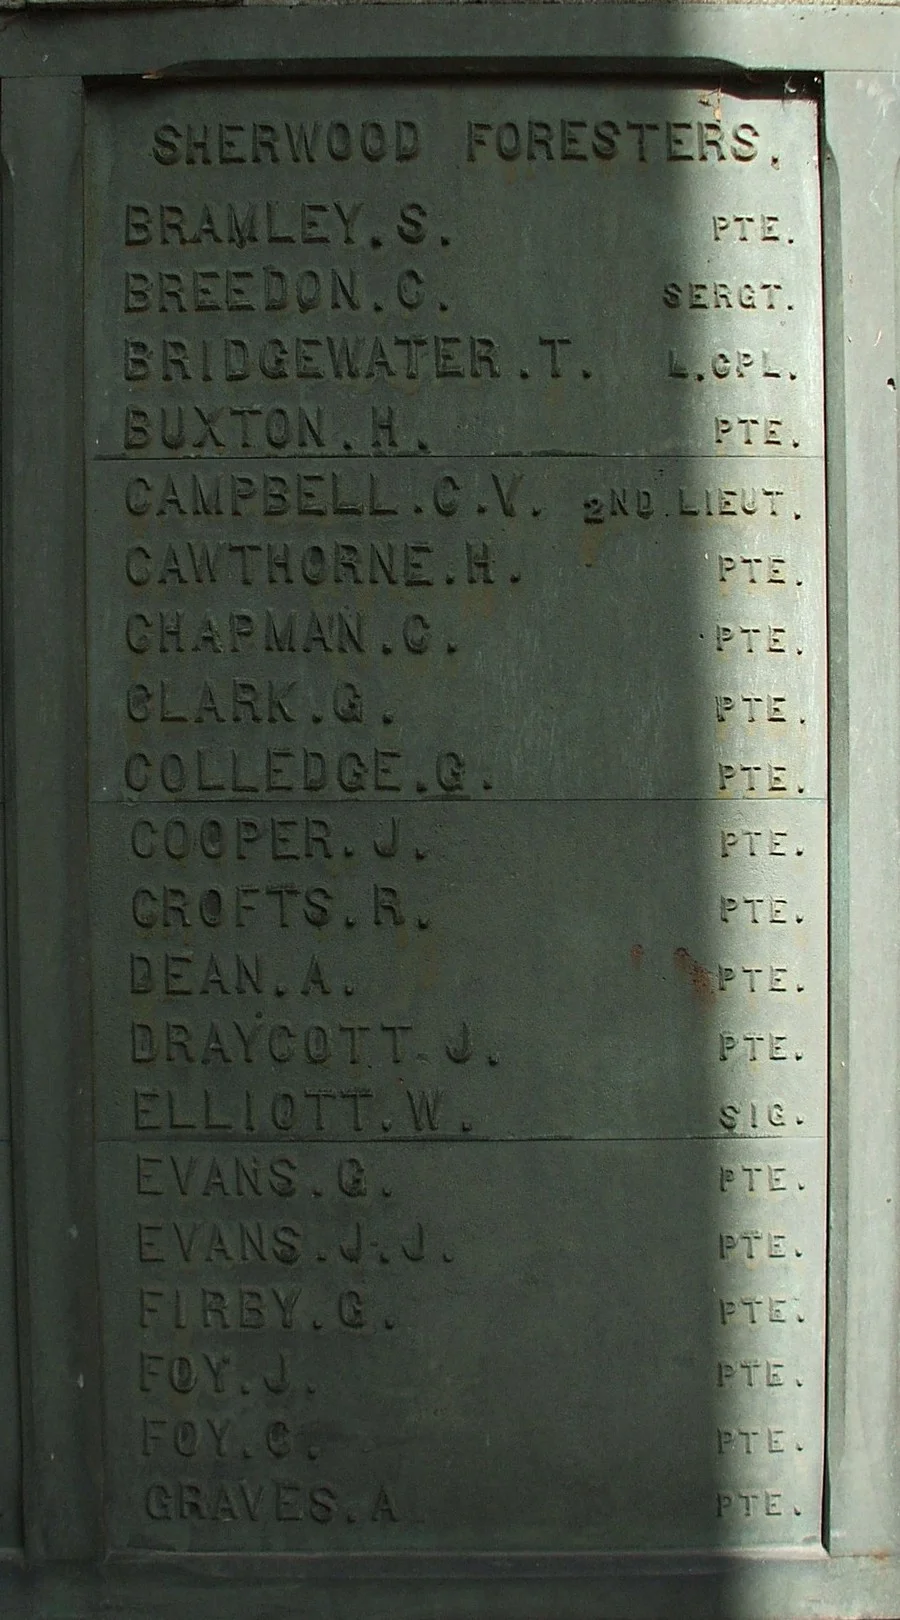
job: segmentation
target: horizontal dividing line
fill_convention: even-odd
[[[334,460],[345,463],[359,461],[385,466],[398,461],[426,462],[435,461],[544,459],[661,462],[669,464],[678,462],[745,463],[761,462],[769,466],[793,462],[816,462],[824,465],[824,452],[778,456],[700,453],[696,452],[666,452],[657,455],[641,452],[575,451],[539,449],[533,450],[479,452],[461,451],[395,452],[388,455],[368,452],[244,453],[217,456],[163,455],[130,456],[97,452],[88,459],[93,463],[114,463],[137,467],[145,463],[223,465],[232,462],[302,463]]]
[[[92,806],[133,811],[150,804],[174,808],[187,805],[232,805],[236,804],[297,805],[307,808],[311,805],[345,806],[349,809],[388,811],[399,806],[406,808],[418,806],[507,808],[520,805],[552,805],[611,804],[656,806],[705,805],[718,809],[781,805],[804,806],[827,806],[829,802],[825,797],[787,795],[740,800],[720,800],[704,798],[642,798],[611,796],[529,797],[506,798],[495,795],[481,799],[458,795],[451,799],[422,794],[414,798],[395,798],[380,800],[355,800],[348,795],[341,798],[280,796],[272,789],[230,797],[210,795],[192,797],[184,793],[157,799],[146,794],[135,800],[93,797],[88,800]]]
[[[818,1541],[812,1545],[700,1545],[689,1548],[557,1550],[541,1547],[500,1551],[408,1548],[401,1551],[275,1551],[189,1552],[112,1546],[103,1567],[121,1581],[141,1581],[141,1599],[151,1590],[148,1580],[199,1573],[225,1575],[233,1582],[245,1581],[252,1613],[257,1613],[262,1591],[272,1600],[272,1619],[298,1610],[276,1607],[277,1588],[262,1584],[290,1577],[308,1582],[397,1579],[403,1582],[462,1581],[485,1578],[502,1588],[505,1581],[529,1582],[535,1599],[528,1612],[552,1612],[552,1603],[535,1601],[540,1581],[592,1578],[660,1579],[669,1574],[698,1583],[697,1613],[704,1579],[711,1575],[733,1580],[733,1565],[758,1566],[784,1574],[790,1567],[817,1564],[827,1571],[835,1559]],[[424,1605],[414,1612],[435,1612],[428,1587],[419,1590]],[[377,1610],[381,1613],[397,1609],[388,1599]],[[898,1559],[878,1565],[883,1571],[898,1567]],[[559,1612],[566,1612],[567,1595],[559,1599]]]
[[[302,1147],[313,1146],[325,1149],[355,1145],[359,1148],[385,1147],[414,1144],[423,1147],[463,1147],[497,1145],[565,1145],[603,1146],[686,1143],[713,1143],[725,1148],[729,1143],[762,1141],[825,1143],[826,1135],[757,1133],[744,1136],[737,1134],[623,1136],[575,1136],[565,1135],[481,1136],[449,1137],[417,1135],[366,1137],[363,1132],[347,1137],[298,1137],[286,1132],[269,1137],[258,1133],[241,1133],[185,1130],[179,1133],[170,1129],[150,1130],[130,1136],[96,1136],[93,1143],[97,1147],[109,1145],[138,1146],[143,1142],[164,1141],[182,1144],[201,1141],[266,1147],[274,1145]]]

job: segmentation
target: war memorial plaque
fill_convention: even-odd
[[[647,82],[252,83],[96,90],[86,110],[86,513],[93,1014],[108,1533],[112,1550],[203,1553],[559,1552],[817,1547],[821,1522],[826,1202],[826,725],[822,346],[817,105],[810,99]]]
[[[0,1387],[4,1395],[0,1428],[0,1548],[19,1548],[22,1543],[22,1520],[20,1486],[21,1470],[20,1395],[15,1327],[16,1311],[12,1193],[12,1167],[8,1069],[4,1063],[0,1080],[0,1264]],[[0,1026],[4,1040],[9,1039],[4,1017]]]

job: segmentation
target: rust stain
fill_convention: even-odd
[[[630,957],[632,964],[635,968],[639,968],[642,964],[644,953],[644,949],[641,944],[637,943],[631,947],[630,953]]]
[[[700,1000],[714,999],[715,991],[712,978],[708,970],[692,957],[689,951],[684,947],[678,947],[674,953],[675,966],[687,976],[695,993]]]
[[[440,973],[440,961],[434,937],[431,936],[421,940],[421,950],[419,966],[419,982],[423,991],[433,990],[439,981]]]
[[[495,592],[483,589],[479,591],[467,591],[462,598],[462,616],[465,621],[485,620],[490,619],[494,616],[495,600]]]
[[[598,560],[602,536],[598,525],[597,529],[587,528],[581,533],[580,546],[581,560],[584,566],[589,568],[594,566]]]

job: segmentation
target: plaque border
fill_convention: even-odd
[[[4,641],[9,977],[23,1428],[26,1575],[14,1553],[0,1560],[0,1602],[9,1618],[172,1620],[200,1616],[369,1620],[388,1611],[398,1620],[528,1620],[538,1610],[560,1618],[765,1620],[900,1613],[900,1483],[894,1470],[900,1402],[896,1321],[900,1318],[900,1027],[897,987],[900,982],[900,486],[897,451],[898,160],[900,156],[900,28],[891,7],[548,5],[511,6],[408,5],[253,7],[218,12],[212,39],[209,11],[15,15],[0,36],[2,108]],[[81,154],[84,85],[145,76],[182,82],[218,76],[335,75],[645,74],[694,82],[759,74],[820,79],[822,118],[831,781],[832,1028],[826,1550],[806,1553],[727,1552],[717,1555],[510,1555],[482,1560],[423,1554],[280,1557],[146,1555],[103,1561],[99,1319],[92,1197],[89,981],[82,920],[87,916],[86,744],[81,348]]]

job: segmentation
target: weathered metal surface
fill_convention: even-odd
[[[0,1138],[0,1230],[2,1237],[0,1268],[0,1308],[4,1330],[0,1336],[0,1385],[5,1393],[0,1423],[0,1547],[17,1548],[22,1545],[20,1404],[16,1328],[17,1315],[14,1279],[14,1244],[13,1233],[10,1143]]]
[[[109,10],[134,10],[138,0],[0,0],[0,11],[40,10],[44,12],[81,10],[85,8]],[[283,4],[286,0],[191,0],[190,3],[211,4],[221,6],[239,4],[250,6]],[[888,7],[897,4],[899,0],[844,0],[847,5],[865,7],[878,5]],[[150,0],[149,4],[169,6],[186,6],[190,0]],[[742,0],[686,0],[692,4],[739,4]],[[401,0],[401,4],[434,4],[434,0]],[[809,0],[810,6],[824,6],[828,0]],[[755,4],[774,5],[778,0],[755,0]],[[388,4],[392,0],[364,0],[369,4]],[[595,0],[595,4],[613,4],[615,0]],[[351,4],[359,4],[361,0],[346,0]],[[652,0],[640,0],[640,3],[652,3]],[[147,0],[141,0],[142,5],[147,4]]]
[[[95,1052],[110,1545],[118,1549],[261,1552],[634,1550],[816,1545],[820,1539],[826,1121],[824,543],[817,129],[813,102],[636,84],[334,85],[127,90],[90,97],[86,172],[88,641]]]
[[[19,1380],[17,1334],[17,1305],[15,1279],[15,1248],[12,1189],[12,1159],[9,1076],[9,1034],[5,990],[0,1000],[0,1188],[0,1386],[3,1396],[0,1412],[0,1549],[14,1549],[22,1546],[20,1384]],[[6,803],[0,809],[0,836],[6,833]],[[0,908],[0,929],[5,942],[6,908],[4,903]],[[6,966],[6,955],[4,947],[0,952],[0,959]]]
[[[4,1392],[0,1414],[0,1548],[16,1548],[22,1546],[20,1392],[17,1345],[17,1317],[15,1279],[15,1249],[12,1198],[12,1159],[9,1084],[7,1019],[5,997],[0,1014],[0,1040],[3,1044],[4,1058],[0,1066],[0,1326],[0,1388]],[[0,821],[0,831],[5,820],[5,810]]]

